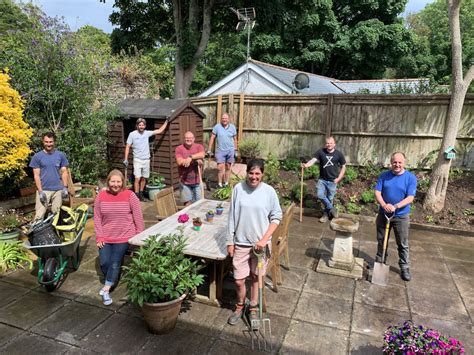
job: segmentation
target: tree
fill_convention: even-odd
[[[424,208],[436,213],[442,210],[444,206],[448,184],[449,171],[451,164],[451,160],[444,159],[444,151],[451,146],[455,146],[456,139],[465,96],[470,84],[474,77],[474,64],[469,68],[465,76],[463,76],[462,53],[460,15],[460,10],[461,0],[448,0],[448,5],[449,23],[451,38],[452,68],[451,100],[449,105],[443,138],[439,154],[431,175],[430,185],[424,201]]]
[[[31,152],[31,150],[28,145],[32,134],[32,130],[23,118],[23,112],[24,104],[18,92],[9,85],[10,76],[6,72],[0,72],[0,149],[2,152],[0,160],[0,182],[2,185],[7,184],[6,180],[18,182],[20,178],[24,176],[24,168],[26,160]]]
[[[211,34],[211,17],[215,0],[206,0],[202,1],[194,0],[163,0],[149,1],[145,3],[132,0],[115,0],[115,5],[120,12],[114,12],[110,17],[111,22],[121,27],[112,35],[113,50],[128,49],[133,46],[139,49],[149,49],[159,44],[166,44],[170,39],[170,29],[173,29],[173,38],[176,50],[175,56],[175,79],[174,98],[180,98],[187,97],[198,63],[206,48]],[[173,19],[172,27],[169,20]]]

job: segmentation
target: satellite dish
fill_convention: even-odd
[[[295,91],[303,90],[304,89],[309,87],[309,78],[307,74],[303,73],[298,73],[295,77],[293,83],[292,83],[294,87]]]

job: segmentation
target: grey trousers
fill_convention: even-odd
[[[409,267],[409,247],[408,240],[410,221],[409,214],[398,217],[394,217],[390,222],[389,237],[392,229],[394,230],[398,250],[399,262],[400,269],[404,269]],[[378,213],[376,220],[377,240],[378,242],[376,260],[378,262],[382,262],[383,250],[383,242],[385,233],[385,229],[387,220],[383,213]],[[388,257],[388,252],[387,250],[386,261]]]

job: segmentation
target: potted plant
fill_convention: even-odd
[[[214,214],[215,215],[213,210],[210,210],[206,212],[206,219],[208,222],[212,222],[214,218]]]
[[[158,235],[152,236],[146,241],[145,245],[136,252],[129,265],[123,267],[125,273],[123,278],[127,288],[128,299],[142,308],[145,321],[150,331],[155,334],[167,334],[175,328],[181,305],[187,294],[204,282],[203,275],[198,274],[199,266],[183,254],[186,243],[183,233],[183,227],[178,227],[176,232],[163,236]]]
[[[218,215],[222,215],[224,209],[222,203],[218,203],[216,207],[216,214]]]
[[[19,227],[23,224],[27,222],[22,212],[14,209],[5,211],[0,211],[0,241],[8,241],[8,242],[17,240],[20,234]]]
[[[438,331],[427,328],[422,325],[415,326],[412,321],[405,321],[403,325],[389,326],[385,332],[384,337],[383,352],[391,354],[413,354],[417,353],[424,354],[428,353],[441,354],[455,354],[464,353],[464,348],[461,342],[454,338],[441,335]]]
[[[193,229],[197,231],[200,231],[202,225],[202,221],[201,221],[200,217],[196,217],[194,218],[193,219]]]
[[[146,186],[148,193],[149,198],[150,200],[154,200],[155,195],[160,191],[166,186],[164,183],[165,179],[163,176],[156,172],[151,172]]]

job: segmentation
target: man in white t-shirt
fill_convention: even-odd
[[[128,158],[131,146],[133,150],[133,170],[135,179],[134,182],[134,190],[138,198],[142,201],[144,200],[144,191],[146,183],[146,179],[150,177],[150,158],[149,137],[160,134],[167,128],[168,120],[158,129],[152,131],[150,130],[146,130],[146,120],[140,117],[136,122],[136,130],[130,133],[127,139],[125,150],[125,154],[123,163],[125,167],[128,167]]]

